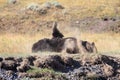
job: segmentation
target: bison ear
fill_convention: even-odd
[[[92,43],[93,47],[95,44],[93,41]]]

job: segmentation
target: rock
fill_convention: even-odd
[[[103,17],[102,20],[104,21],[108,21],[110,19],[107,17]]]
[[[41,15],[46,14],[47,13],[47,9],[43,8],[40,9],[36,11]]]
[[[21,56],[20,58],[16,58],[15,61],[19,63],[23,61],[23,58]]]
[[[25,72],[30,69],[31,69],[31,68],[29,64],[30,64],[27,59],[24,59],[23,62],[21,62],[20,66],[17,67],[17,71],[20,72]]]
[[[6,70],[6,74],[9,76],[11,76],[15,73],[13,71],[9,70],[7,72]]]
[[[32,3],[30,4],[25,8],[28,10],[34,11],[41,15],[46,14],[47,13],[47,9],[50,7],[49,3],[47,4],[48,3],[41,5],[40,5],[36,3]]]
[[[26,8],[26,9],[34,11],[37,11],[40,7],[40,5],[36,3],[30,3]]]
[[[32,62],[36,60],[37,59],[33,56],[29,56],[25,59],[29,59],[28,60],[31,66],[32,65],[33,67],[34,63]]]
[[[27,77],[28,77],[28,73],[22,72],[23,73],[19,72],[18,75],[18,77],[22,78]]]
[[[0,56],[0,62],[4,61],[3,60],[2,56],[1,58]]]
[[[34,66],[37,67],[44,67],[43,63],[44,65],[44,63],[45,62],[40,59],[38,59],[34,61]]]
[[[43,4],[42,3],[42,7],[50,9],[52,5],[50,2],[47,2]]]
[[[37,73],[29,73],[29,77],[32,78],[40,78],[44,76],[43,74]]]
[[[81,22],[77,21],[74,23],[78,24]]]
[[[108,79],[106,80],[120,80],[120,74],[117,74],[117,75],[113,77],[114,76],[108,77]]]
[[[0,75],[0,80],[5,80],[1,77]]]
[[[105,64],[100,68],[103,70],[105,78],[107,76],[112,76],[113,74],[113,67],[107,64]]]
[[[50,3],[56,7],[56,8],[60,9],[64,9],[64,8],[59,2],[55,1]]]
[[[17,71],[20,72],[25,72],[30,69],[32,68],[28,65],[22,65],[18,67],[17,66]]]
[[[64,63],[65,65],[71,67],[75,67],[73,68],[80,66],[79,62],[78,62],[74,60],[72,59],[74,58],[67,57],[65,58],[63,58]]]
[[[16,69],[17,65],[15,61],[10,60],[6,60],[2,62],[2,64],[1,68],[6,69],[4,70],[9,70],[16,71]]]
[[[112,21],[116,21],[116,19],[117,18],[114,17],[110,18]]]
[[[66,70],[65,69],[65,66],[63,65],[64,63],[61,58],[60,56],[55,55],[53,56],[48,56],[47,58],[43,59],[36,59],[38,60],[34,61],[34,65],[37,67],[46,68],[51,68],[55,70],[62,71]]]
[[[8,3],[11,4],[16,4],[18,0],[8,0]]]
[[[2,68],[3,63],[1,61],[0,64],[0,68]]]
[[[58,71],[64,71],[65,70],[65,66],[61,63],[58,61],[51,59],[49,59],[45,61],[46,65],[46,67],[51,68]]]
[[[87,75],[87,77],[99,77],[95,75],[97,74],[94,72],[88,72]]]
[[[3,59],[6,60],[13,60],[14,62],[15,58],[13,57],[7,57]]]
[[[2,69],[0,69],[0,80],[16,80],[18,78],[16,74],[17,73],[12,72],[14,71],[8,70],[9,71]]]
[[[120,69],[119,69],[115,72],[120,73]]]
[[[20,64],[22,64],[20,65],[25,64],[30,65],[30,61],[26,58],[24,59],[23,60]]]

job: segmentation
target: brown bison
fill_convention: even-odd
[[[74,53],[79,53],[86,52],[90,53],[97,52],[97,49],[94,43],[90,43],[86,41],[80,41],[80,43],[78,43],[77,39],[73,37],[63,38],[64,36],[57,28],[57,24],[55,21],[52,35],[54,37],[51,39],[46,38],[42,39],[37,42],[33,44],[32,51],[32,52],[45,51],[61,52]]]

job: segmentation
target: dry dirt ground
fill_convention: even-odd
[[[28,14],[22,15],[21,14],[10,18],[5,17],[1,17],[0,20],[0,33],[13,33],[28,34],[32,34],[30,35],[44,32],[47,34],[49,33],[50,35],[50,30],[52,30],[52,26],[54,21],[34,21],[37,19],[32,19],[31,16],[32,15],[26,15]],[[79,19],[74,19],[74,18],[71,20],[65,22],[65,20],[59,21],[57,21],[60,27],[60,29],[65,28],[78,29],[78,31],[83,32],[85,32],[100,33],[107,32],[120,33],[120,17],[109,17],[99,18],[87,17],[89,18]],[[36,18],[38,16],[32,16],[32,17]],[[65,30],[62,31],[65,32]]]

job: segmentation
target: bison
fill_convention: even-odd
[[[57,24],[55,21],[52,35],[54,37],[51,39],[46,38],[42,39],[37,42],[33,44],[32,48],[32,52],[45,51],[60,52],[75,53],[80,53],[85,52],[86,54],[86,52],[90,53],[94,53],[95,52],[96,54],[97,50],[97,49],[94,42],[92,43],[91,43],[87,41],[81,41],[83,40],[79,41],[75,38],[73,37],[62,38],[65,36],[57,29]]]

